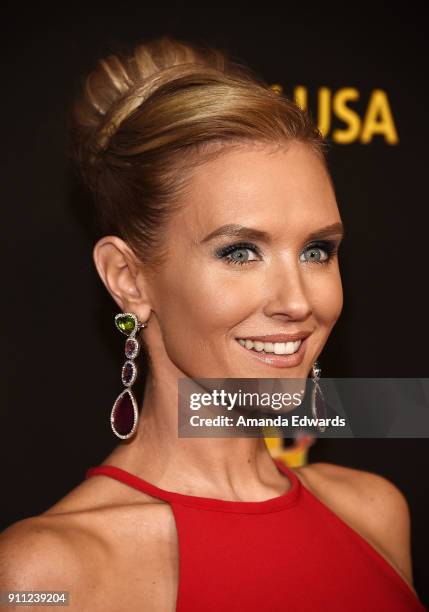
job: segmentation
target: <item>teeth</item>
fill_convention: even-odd
[[[302,341],[298,340],[294,342],[285,342],[274,343],[268,342],[254,341],[247,339],[238,339],[238,342],[243,346],[248,349],[253,349],[258,352],[273,353],[278,355],[287,354],[292,354],[298,351],[299,348]]]

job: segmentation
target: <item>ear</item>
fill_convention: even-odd
[[[93,259],[100,278],[111,295],[123,312],[134,312],[140,320],[145,321],[149,318],[151,310],[150,300],[147,293],[147,286],[142,273],[143,264],[137,260],[134,254],[126,243],[120,238],[116,236],[104,236],[95,245],[93,251]]]

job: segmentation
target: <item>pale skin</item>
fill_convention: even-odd
[[[329,240],[338,248],[341,240],[341,220],[332,184],[322,162],[308,145],[294,142],[275,151],[248,145],[227,152],[196,170],[184,207],[170,221],[164,235],[168,245],[168,259],[159,274],[152,275],[118,236],[104,236],[94,247],[94,263],[102,280],[121,312],[132,312],[149,325],[142,331],[152,362],[136,435],[128,442],[119,444],[103,462],[123,468],[161,488],[186,494],[236,501],[260,501],[281,495],[290,488],[290,481],[278,471],[262,438],[178,438],[177,433],[177,378],[229,377],[306,378],[314,361],[319,357],[344,304],[337,253],[325,264],[326,250],[309,246]],[[41,515],[17,522],[0,535],[1,590],[68,589],[73,595],[72,610],[119,610],[174,611],[178,584],[178,549],[174,518],[169,505],[102,475],[85,481]],[[409,508],[403,495],[391,482],[372,473],[321,463],[294,469],[301,482],[372,545],[412,588]],[[311,330],[302,364],[289,368],[276,368],[248,357],[235,338],[296,331]],[[268,241],[222,236],[202,242],[215,229],[233,223],[266,232]],[[222,247],[244,241],[257,249],[241,248],[231,256],[244,264],[231,263],[216,255]],[[308,236],[330,227],[318,241]]]

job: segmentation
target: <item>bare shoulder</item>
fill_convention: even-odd
[[[174,528],[174,518],[170,519],[166,505],[146,503],[139,505],[127,503],[85,507],[81,502],[73,509],[63,503],[55,506],[46,513],[16,522],[0,534],[0,590],[39,590],[68,591],[70,595],[70,610],[98,612],[116,610],[122,606],[131,612],[139,605],[146,604],[150,607],[150,596],[155,601],[174,596],[174,590],[166,588],[159,592],[154,591],[171,555],[170,535]],[[135,576],[138,567],[139,587],[132,591],[128,588],[130,576]]]
[[[14,523],[0,534],[0,590],[49,590],[74,592],[79,584],[79,589],[90,580],[90,576],[78,552],[79,545],[82,541],[78,534],[70,531],[61,530],[49,520],[39,517],[32,517]],[[34,606],[37,611],[39,606]]]
[[[326,505],[345,522],[369,542],[397,571],[411,587],[413,581],[410,542],[410,512],[408,502],[399,488],[383,476],[370,472],[328,463],[319,462],[297,469],[297,475],[301,477],[303,484],[308,488]]]

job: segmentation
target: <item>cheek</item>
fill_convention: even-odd
[[[317,281],[311,284],[311,301],[313,313],[316,320],[322,325],[330,329],[334,326],[340,315],[343,307],[343,291],[340,273],[337,267],[330,270],[328,274],[321,274]]]
[[[207,267],[202,270],[190,265],[187,270],[182,270],[163,279],[157,290],[159,305],[158,310],[163,329],[164,339],[183,338],[185,333],[193,344],[198,341],[204,344],[219,338],[223,334],[227,334],[232,327],[245,317],[248,311],[249,300],[254,293],[248,285],[240,280],[239,276],[231,275],[231,271]]]

